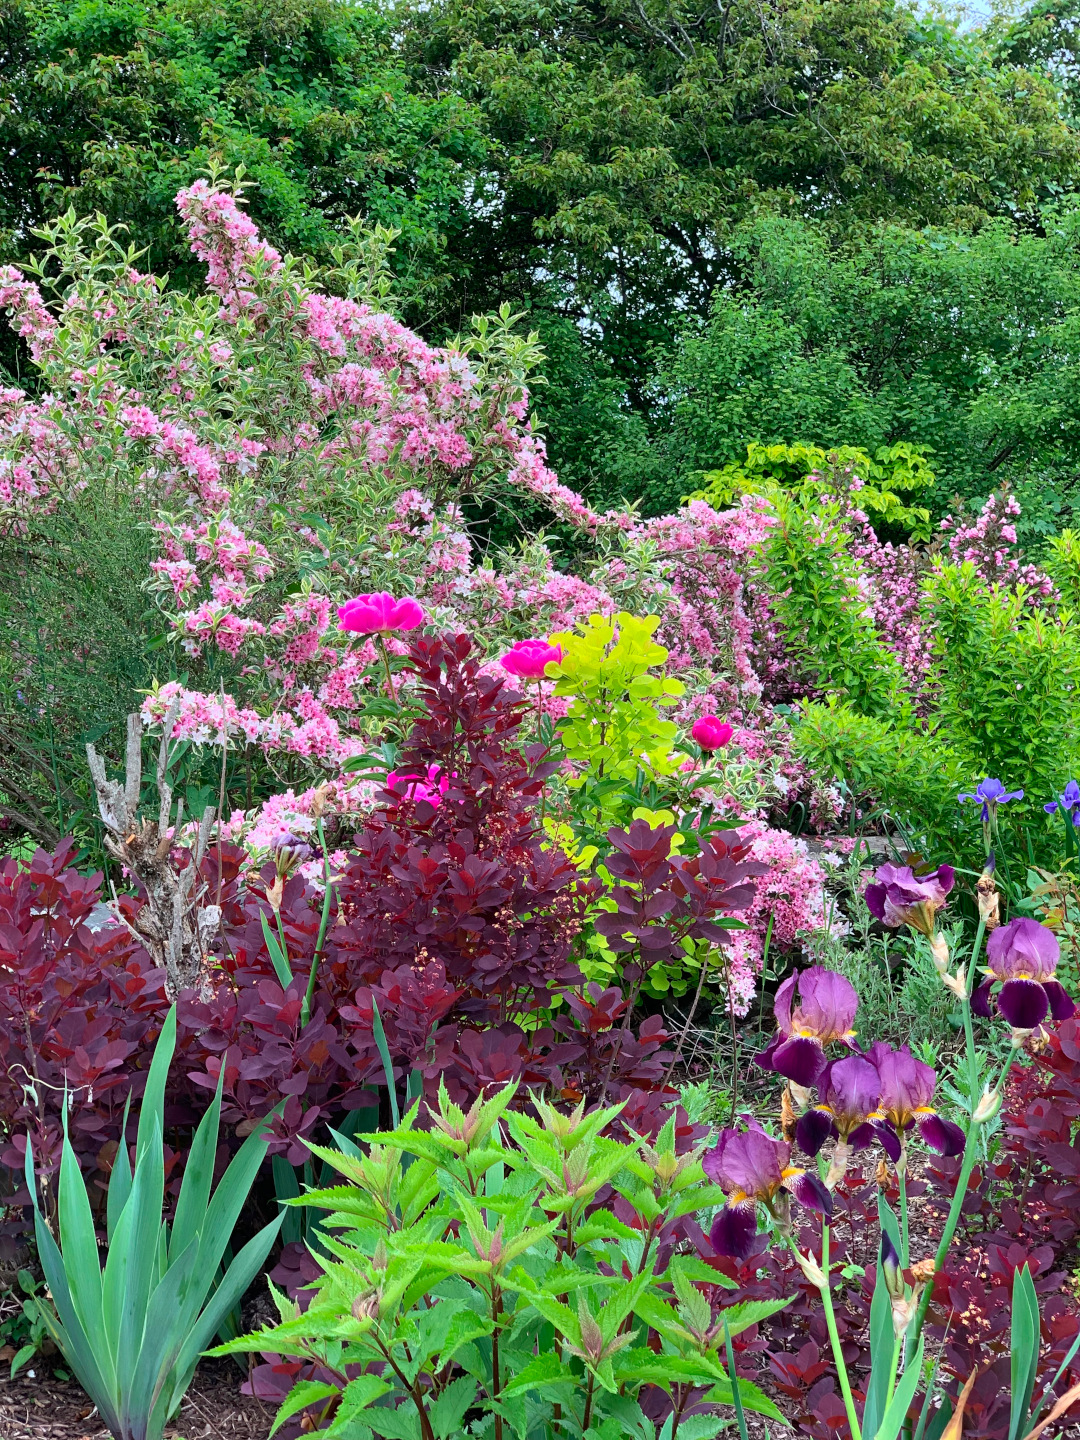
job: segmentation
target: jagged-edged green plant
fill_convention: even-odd
[[[281,1226],[281,1216],[260,1230],[219,1273],[235,1224],[266,1152],[267,1140],[261,1127],[247,1138],[211,1195],[224,1070],[213,1102],[200,1123],[189,1152],[172,1226],[163,1219],[164,1177],[163,1128],[164,1090],[176,1039],[176,1009],[172,1007],[159,1036],[148,1075],[139,1120],[134,1173],[124,1143],[117,1150],[107,1194],[107,1255],[102,1268],[86,1185],[72,1147],[65,1136],[57,1199],[59,1246],[38,1209],[32,1150],[27,1144],[26,1178],[33,1201],[39,1255],[52,1300],[38,1302],[50,1335],[116,1440],[160,1440],[165,1424],[177,1412],[202,1352],[258,1273]]]
[[[274,1426],[306,1409],[325,1436],[353,1440],[450,1440],[466,1428],[497,1440],[586,1436],[594,1440],[710,1440],[731,1421],[719,1410],[734,1405],[745,1440],[745,1408],[784,1420],[767,1396],[731,1370],[729,1338],[787,1305],[785,1298],[723,1306],[715,1298],[733,1282],[694,1255],[680,1255],[670,1241],[678,1218],[720,1205],[724,1194],[704,1177],[698,1150],[677,1155],[671,1119],[653,1144],[605,1135],[622,1106],[566,1115],[534,1097],[532,1115],[509,1110],[518,1086],[510,1085],[463,1113],[442,1088],[430,1130],[417,1130],[415,1105],[393,1131],[363,1137],[367,1152],[340,1135],[341,1151],[310,1147],[348,1182],[292,1201],[328,1211],[315,1298],[305,1313],[271,1287],[281,1323],[221,1346],[212,1354],[271,1351],[310,1362],[311,1375],[293,1387]],[[671,1396],[670,1411],[659,1424],[648,1417],[638,1398],[651,1385]],[[629,1224],[595,1202],[604,1186],[622,1199]]]

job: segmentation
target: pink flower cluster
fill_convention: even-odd
[[[1022,513],[1017,498],[1004,487],[990,494],[976,520],[970,523],[962,514],[946,516],[940,523],[941,534],[946,537],[950,554],[956,563],[971,562],[985,583],[1004,585],[1012,589],[1022,585],[1037,599],[1049,599],[1055,594],[1051,579],[1032,564],[1022,565],[1014,550],[1017,543],[1016,521]]]

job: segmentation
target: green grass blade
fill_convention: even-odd
[[[287,990],[292,981],[293,977],[287,958],[282,950],[278,939],[272,933],[265,913],[260,913],[262,927],[264,938],[271,961],[278,979],[283,989]]]
[[[174,1368],[174,1392],[179,1398],[186,1388],[199,1357],[217,1332],[224,1318],[243,1296],[260,1271],[277,1237],[281,1224],[280,1215],[260,1231],[239,1251],[214,1294],[186,1338]]]
[[[141,1118],[139,1139],[142,1150],[136,1164],[131,1195],[124,1212],[123,1221],[130,1220],[125,1239],[129,1248],[125,1291],[122,1297],[116,1368],[118,1394],[123,1395],[129,1391],[143,1342],[147,1309],[157,1270],[164,1188],[163,1141],[156,1115],[152,1115],[148,1128],[145,1115]]]
[[[216,1189],[207,1210],[205,1220],[200,1229],[200,1268],[205,1275],[208,1289],[216,1273],[226,1246],[229,1242],[239,1214],[266,1154],[268,1139],[266,1122],[262,1122],[247,1138],[232,1160]]]
[[[198,1235],[205,1220],[210,1197],[217,1146],[221,1103],[226,1066],[222,1064],[214,1099],[198,1126],[188,1154],[169,1247],[170,1256],[180,1255]]]
[[[176,1032],[176,1008],[175,1003],[170,1009],[156,1043],[141,1104],[136,1150],[136,1168],[150,1141],[152,1122],[156,1118],[159,1136],[164,1134],[164,1095],[168,1072],[175,1048]],[[160,1137],[157,1144],[160,1150],[161,1142]]]
[[[110,1388],[73,1306],[60,1251],[39,1210],[31,1146],[28,1138],[25,1171],[34,1211],[35,1232],[39,1259],[55,1308],[55,1315],[47,1301],[39,1300],[38,1306],[46,1327],[85,1390],[97,1407],[106,1425],[115,1430],[119,1424],[114,1392]]]
[[[122,1397],[122,1418],[133,1435],[145,1433],[146,1424],[185,1340],[189,1328],[184,1322],[185,1299],[196,1279],[195,1273],[198,1261],[198,1242],[194,1238],[171,1266],[149,1297],[142,1343],[132,1370],[131,1380]]]
[[[125,1102],[120,1138],[110,1175],[107,1194],[107,1238],[111,1242],[117,1223],[131,1190],[132,1174],[127,1142],[127,1128],[131,1099],[130,1090]]]
[[[98,1355],[111,1357],[103,1322],[101,1269],[94,1223],[84,1180],[68,1137],[64,1135],[58,1191],[58,1228],[64,1266],[74,1307],[88,1341]]]
[[[377,1004],[373,995],[372,999],[373,1015],[373,1033],[383,1066],[389,1096],[393,1129],[398,1130],[400,1123],[400,1116],[393,1073],[393,1068],[383,1025]]]
[[[1011,1398],[1009,1440],[1017,1440],[1026,1433],[1029,1407],[1036,1375],[1040,1335],[1040,1314],[1038,1300],[1029,1268],[1026,1264],[1015,1270],[1013,1280],[1011,1322]]]
[[[921,1377],[924,1343],[921,1337],[915,1355],[898,1381],[891,1401],[874,1436],[874,1440],[895,1440],[906,1418]],[[866,1432],[868,1440],[871,1432]]]

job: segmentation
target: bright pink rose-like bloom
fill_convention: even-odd
[[[423,609],[415,598],[408,596],[398,599],[385,591],[359,595],[338,608],[340,630],[361,634],[386,634],[396,631],[413,629],[423,623],[425,617]]]
[[[517,642],[507,654],[503,656],[500,663],[509,674],[524,680],[540,680],[545,678],[547,664],[560,664],[562,660],[562,651],[561,646],[549,644],[542,640],[525,640]]]
[[[399,774],[394,770],[387,775],[387,787],[399,800],[406,799],[411,800],[415,803],[426,802],[436,808],[449,787],[449,777],[440,774],[440,766],[432,764],[428,767],[426,777],[414,773]]]
[[[728,745],[734,732],[732,725],[721,721],[714,715],[705,715],[696,720],[691,729],[691,738],[705,751],[714,751]]]

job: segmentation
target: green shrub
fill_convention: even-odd
[[[442,1090],[431,1130],[415,1129],[416,1106],[394,1132],[358,1137],[371,1147],[365,1155],[346,1140],[343,1152],[310,1147],[349,1182],[293,1201],[327,1211],[328,1240],[315,1298],[305,1313],[272,1288],[281,1322],[218,1348],[215,1354],[270,1351],[318,1364],[331,1378],[294,1385],[276,1423],[310,1406],[317,1424],[332,1417],[326,1437],[445,1440],[461,1435],[469,1411],[478,1433],[521,1437],[551,1434],[656,1438],[660,1429],[643,1411],[637,1397],[646,1386],[660,1386],[682,1404],[729,1406],[735,1398],[724,1356],[726,1339],[784,1307],[787,1299],[748,1302],[715,1311],[696,1284],[733,1285],[720,1272],[657,1241],[674,1219],[723,1204],[723,1192],[704,1178],[698,1151],[677,1155],[673,1118],[651,1146],[639,1139],[619,1140],[602,1135],[623,1107],[565,1114],[535,1099],[535,1117],[509,1111],[517,1086],[511,1085],[463,1113]],[[753,1383],[737,1381],[742,1406],[783,1421],[774,1404]],[[636,1229],[595,1203],[606,1185],[634,1212]],[[709,1440],[730,1422],[717,1414],[697,1414],[688,1433]],[[659,1353],[644,1344],[650,1328],[661,1338]],[[366,1370],[351,1380],[345,1370],[356,1365]]]

